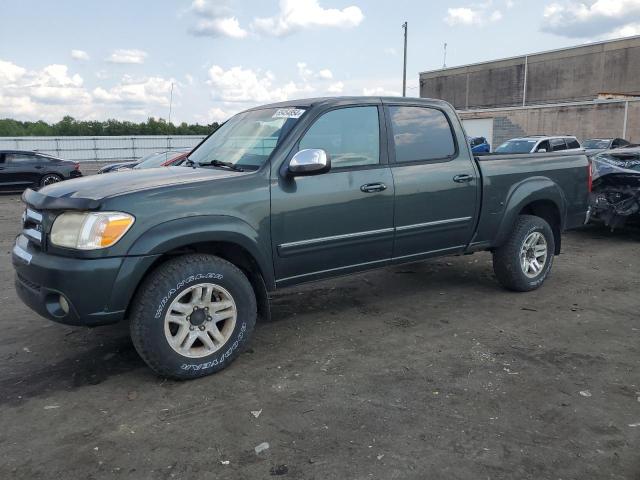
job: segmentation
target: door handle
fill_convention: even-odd
[[[386,190],[387,186],[383,183],[371,183],[369,184],[361,185],[360,190],[365,193],[371,193],[380,192]]]
[[[41,165],[36,165],[35,168],[37,169],[41,169],[44,167]]]
[[[453,177],[453,181],[457,183],[466,183],[470,182],[474,180],[474,176],[467,174],[460,174]]]

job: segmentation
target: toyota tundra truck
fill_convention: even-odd
[[[65,324],[93,327],[128,320],[134,346],[149,366],[161,376],[184,379],[208,375],[229,365],[250,339],[257,317],[269,318],[269,294],[276,289],[380,267],[442,256],[491,251],[496,279],[509,290],[524,292],[540,287],[549,274],[555,256],[560,253],[562,231],[583,225],[588,215],[590,168],[583,153],[473,156],[458,115],[448,103],[438,100],[401,98],[343,97],[292,101],[253,108],[234,116],[196,147],[181,166],[91,176],[24,192],[23,232],[17,237],[12,253],[17,293],[23,302],[45,318]]]

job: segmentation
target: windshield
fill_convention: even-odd
[[[247,170],[258,170],[267,160],[280,141],[296,123],[305,110],[297,108],[268,108],[237,114],[226,122],[189,155],[188,159],[198,165],[210,164],[215,161],[225,162]]]
[[[589,149],[608,149],[611,142],[610,140],[602,139],[589,139],[591,140],[586,140],[583,145],[584,148]]]
[[[511,140],[504,143],[498,147],[495,151],[497,153],[530,153],[538,140]]]

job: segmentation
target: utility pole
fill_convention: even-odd
[[[404,30],[404,53],[403,76],[403,97],[406,97],[406,81],[407,59],[407,40],[408,26],[408,22],[405,21],[402,26]]]
[[[446,65],[447,51],[447,44],[445,41],[444,46],[444,50],[443,65],[443,69],[446,69]]]
[[[172,103],[173,93],[174,84],[173,82],[171,83],[170,98],[169,114],[168,119],[168,124],[171,124],[172,107]]]

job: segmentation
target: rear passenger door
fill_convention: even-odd
[[[447,116],[454,112],[447,113],[439,108],[420,105],[390,104],[385,107],[389,133],[389,154],[396,192],[395,211],[395,234],[393,255],[396,260],[425,257],[441,253],[462,251],[471,240],[479,203],[479,183],[475,163],[467,147],[456,140],[465,138],[458,121]]]

